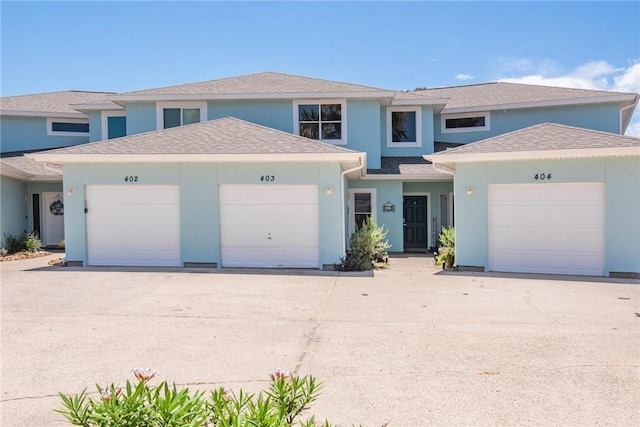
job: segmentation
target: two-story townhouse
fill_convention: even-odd
[[[2,242],[9,236],[17,236],[34,231],[39,234],[46,245],[58,246],[64,237],[62,175],[60,166],[37,162],[24,156],[23,153],[82,144],[89,142],[89,121],[87,115],[71,108],[71,104],[104,99],[108,92],[63,91],[58,92],[19,96],[3,97],[0,102],[0,234]]]
[[[504,83],[402,92],[277,73],[259,74],[111,95],[107,101],[78,103],[71,106],[89,116],[91,144],[31,155],[33,159],[63,165],[68,260],[85,265],[193,265],[261,267],[327,267],[343,255],[349,234],[369,215],[387,229],[392,252],[426,251],[437,246],[437,235],[442,225],[467,224],[458,228],[458,246],[484,245],[480,255],[467,256],[462,248],[458,264],[500,271],[545,271],[538,258],[535,270],[515,261],[508,266],[489,260],[488,239],[476,238],[498,230],[487,226],[487,206],[459,204],[460,198],[474,192],[472,185],[461,190],[455,162],[440,160],[434,153],[464,144],[464,148],[522,129],[534,129],[546,121],[608,137],[588,139],[607,142],[596,155],[603,156],[607,148],[631,145],[616,169],[630,182],[623,184],[619,178],[608,182],[602,171],[578,177],[552,171],[553,183],[544,170],[545,184],[568,184],[563,194],[575,192],[573,185],[590,182],[612,187],[607,194],[632,192],[631,201],[622,206],[631,237],[638,234],[634,196],[634,170],[638,157],[638,139],[621,137],[637,102],[637,94],[545,87]],[[595,271],[584,268],[590,257],[562,272],[607,275],[613,272],[638,272],[640,251],[633,243],[623,246],[631,255],[622,257],[614,248],[620,236],[619,228],[608,225],[610,214],[596,221],[605,236],[595,244],[600,246],[591,256],[603,260]],[[600,199],[600,209],[609,211],[618,198]],[[575,242],[562,249],[559,259],[575,251],[579,244]],[[577,160],[574,170],[593,169],[587,160]],[[525,170],[542,166],[534,163],[526,167],[512,163],[505,167]],[[547,242],[536,242],[533,252],[549,250]],[[474,194],[479,194],[487,179],[479,180]],[[570,215],[558,216],[564,226],[568,226]],[[554,136],[554,144],[563,147],[563,137]],[[549,151],[544,144],[530,151]],[[529,133],[525,139],[540,140]]]

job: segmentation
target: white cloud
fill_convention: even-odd
[[[519,59],[506,64],[505,69],[509,74],[519,69],[524,70],[524,64],[530,72],[518,77],[502,78],[497,81],[577,88],[582,89],[604,90],[624,92],[640,92],[640,62],[636,61],[628,67],[617,68],[605,61],[595,61],[584,64],[569,72],[562,72],[549,60],[535,66],[531,61]],[[640,136],[640,113],[637,108],[625,133],[627,135]]]
[[[468,80],[473,79],[476,77],[466,74],[457,74],[455,78],[458,80]]]

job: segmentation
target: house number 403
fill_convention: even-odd
[[[260,179],[261,182],[271,182],[275,181],[275,176],[273,175],[262,175]]]
[[[552,176],[551,173],[536,173],[534,176],[535,181],[540,180],[540,181],[547,180],[551,180]]]

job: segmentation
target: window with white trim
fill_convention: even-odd
[[[54,136],[76,136],[85,137],[89,136],[89,119],[55,118],[47,118],[47,135]]]
[[[326,142],[339,145],[346,145],[346,104],[344,101],[327,100],[325,101],[298,101],[294,102],[294,132],[301,136]]]
[[[490,116],[489,112],[484,112],[480,113],[457,114],[443,115],[441,117],[441,129],[442,133],[458,133],[465,132],[486,131],[490,130]]]
[[[386,121],[387,129],[387,147],[421,147],[422,143],[421,138],[421,109],[418,107],[388,107]]]
[[[158,129],[165,129],[206,121],[207,111],[206,102],[168,102],[164,103],[157,103],[157,119]]]
[[[354,233],[366,220],[368,218],[375,220],[376,198],[376,189],[360,188],[348,190],[349,198],[349,230],[350,234]]]

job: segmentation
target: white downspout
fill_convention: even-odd
[[[355,171],[360,170],[364,167],[363,157],[359,157],[359,166],[346,170],[341,173],[341,179],[340,183],[341,187],[340,191],[341,201],[341,228],[342,248],[342,252],[341,256],[346,254],[346,235],[345,202],[345,184],[344,186],[345,177],[347,174]]]

